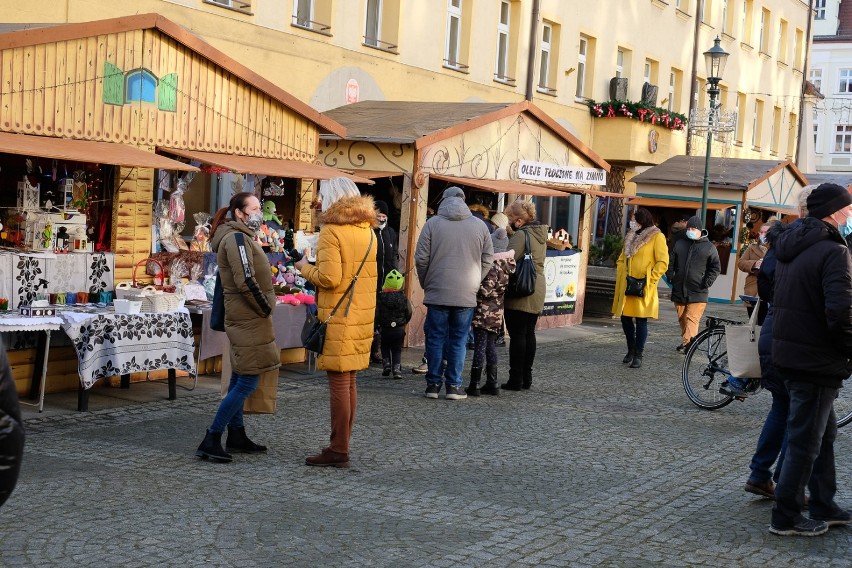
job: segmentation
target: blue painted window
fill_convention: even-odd
[[[157,80],[155,76],[147,70],[142,69],[129,72],[126,77],[126,102],[143,102],[156,103],[156,94]]]

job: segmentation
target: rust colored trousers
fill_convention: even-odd
[[[329,388],[331,423],[330,449],[336,453],[349,454],[349,444],[356,414],[357,399],[356,380],[356,371],[338,372],[327,371]]]
[[[698,332],[700,321],[707,304],[703,302],[698,303],[691,303],[687,304],[675,303],[678,318],[680,325],[682,337],[682,343],[685,347]]]

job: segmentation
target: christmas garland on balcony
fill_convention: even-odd
[[[685,115],[669,111],[663,108],[634,102],[613,100],[604,102],[596,102],[590,99],[587,103],[592,116],[600,118],[626,117],[664,127],[673,130],[686,130],[687,119]]]

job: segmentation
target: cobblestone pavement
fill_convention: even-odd
[[[781,538],[768,534],[770,503],[743,492],[748,462],[770,400],[767,394],[708,413],[691,405],[680,385],[676,322],[667,308],[662,322],[652,322],[643,368],[625,369],[620,329],[610,321],[597,321],[580,328],[542,332],[533,390],[457,402],[425,399],[423,376],[408,375],[401,381],[382,379],[374,366],[359,379],[359,413],[352,444],[353,467],[347,470],[304,467],[303,458],[323,446],[328,434],[327,395],[323,379],[288,373],[281,381],[278,414],[246,418],[251,435],[272,448],[268,455],[237,456],[233,464],[211,464],[192,457],[217,404],[217,394],[179,391],[178,401],[150,400],[86,413],[66,412],[44,417],[27,412],[29,437],[22,478],[16,491],[0,512],[0,565],[8,567],[287,566],[849,566],[852,529],[840,527],[819,538]],[[851,426],[841,431],[837,442],[839,501],[852,507]],[[409,369],[418,353],[409,352]]]

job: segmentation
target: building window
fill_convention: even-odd
[[[770,151],[773,155],[777,155],[779,146],[780,133],[781,127],[781,120],[782,112],[780,107],[774,107],[773,114],[773,120],[770,135]]]
[[[794,59],[793,64],[794,68],[801,70],[802,68],[802,56],[803,38],[803,34],[802,30],[797,28],[795,31],[794,40],[793,55]]]
[[[788,22],[782,19],[779,23],[777,43],[777,56],[779,62],[786,63],[787,61],[787,38]]]
[[[445,58],[445,62],[447,66],[458,69],[464,67],[460,62],[461,49],[462,21],[462,0],[448,0],[447,33],[446,37]]]
[[[552,95],[556,93],[554,82],[557,65],[556,56],[558,52],[557,39],[558,41],[558,26],[550,22],[543,22],[542,31],[539,53],[539,64],[538,91]]]
[[[736,141],[742,146],[744,135],[745,123],[744,119],[746,111],[746,94],[738,92],[736,96],[735,103],[737,111],[736,126]]]
[[[327,22],[331,21],[331,0],[293,0],[293,6],[292,25],[296,27],[324,34],[325,35],[330,35],[331,26]]]
[[[740,36],[743,43],[750,44],[752,39],[751,34],[752,26],[753,0],[743,0],[743,7],[740,25]]]
[[[509,42],[511,15],[511,6],[509,0],[502,0],[500,7],[497,35],[497,58],[495,75],[497,79],[504,80],[508,80],[509,46]]]
[[[153,74],[144,69],[128,72],[126,76],[125,103],[138,102],[156,103],[157,79]]]
[[[585,98],[585,92],[587,57],[589,46],[589,42],[587,38],[581,37],[579,41],[577,77],[575,97],[580,98]]]
[[[752,141],[753,149],[760,150],[761,144],[761,136],[763,128],[763,119],[762,121],[763,106],[764,102],[756,99],[754,107],[754,112],[752,128]]]
[[[615,75],[618,78],[622,78],[624,74],[624,50],[620,48],[617,51]]]
[[[711,0],[705,0],[701,3],[701,7],[700,20],[701,22],[709,24],[707,16],[712,13]]]
[[[817,20],[824,20],[826,17],[826,0],[815,0],[814,6],[815,18]]]
[[[375,47],[379,47],[381,32],[382,0],[367,0],[365,34],[364,40],[366,44]]]
[[[722,0],[722,34],[729,34],[731,30],[730,22],[728,20],[729,14],[729,0]]]
[[[835,132],[834,153],[852,153],[852,124],[840,124],[835,126]]]
[[[769,48],[769,27],[771,19],[770,11],[763,9],[761,11],[759,27],[759,43],[758,41],[759,50],[763,53],[768,54]]]
[[[796,132],[797,126],[797,115],[793,113],[789,113],[789,125],[787,141],[787,150],[786,155],[787,159],[792,159],[795,151]]]
[[[652,63],[650,60],[646,59],[644,67],[644,75],[643,73],[644,83],[652,84],[651,75]]]
[[[204,0],[205,3],[218,5],[221,6],[242,12],[249,13],[251,12],[251,0]]]
[[[823,72],[822,69],[814,68],[810,72],[809,80],[819,92],[822,92],[822,76]]]
[[[838,93],[852,93],[852,69],[839,69],[839,78]]]
[[[401,0],[367,0],[366,5],[365,24],[364,45],[392,53],[398,53],[399,4]]]
[[[813,115],[812,124],[813,128],[814,150],[818,154],[822,154],[821,141],[821,130],[820,126],[819,117],[816,109],[813,109]]]

